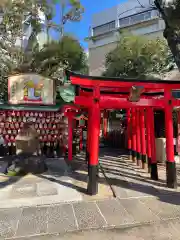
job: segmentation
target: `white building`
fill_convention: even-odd
[[[25,50],[26,50],[34,43],[38,43],[40,48],[43,47],[44,44],[47,43],[47,39],[46,23],[46,19],[44,13],[41,11],[39,11],[39,16],[42,27],[42,31],[36,35],[35,35],[32,27],[30,23],[30,16],[26,16],[25,15],[24,20],[22,23],[23,34],[22,38],[18,38],[16,41],[16,46],[20,46],[21,47]],[[0,11],[0,23],[2,22],[3,18],[3,13],[4,12]]]
[[[29,48],[34,43],[32,42],[36,42],[38,43],[40,48],[42,48],[45,43],[47,43],[47,38],[48,40],[46,29],[46,20],[45,16],[43,12],[39,10],[39,16],[40,22],[42,26],[42,31],[36,35],[35,35],[32,27],[30,23],[29,22],[29,17],[26,17],[24,21],[23,22],[23,32],[24,32],[22,40],[21,39],[17,39],[17,43],[16,44],[23,47],[25,50]]]
[[[163,37],[164,21],[159,17],[159,13],[151,3],[151,0],[140,0],[140,4],[138,0],[129,0],[125,2],[97,14],[93,15],[92,20],[92,24],[90,30],[88,41],[89,51],[89,59],[90,75],[101,75],[104,70],[105,57],[108,52],[114,49],[120,36],[119,30],[127,30],[131,33],[141,35],[145,35],[151,38],[158,37]]]

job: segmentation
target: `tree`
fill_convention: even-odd
[[[87,72],[87,62],[86,55],[83,48],[81,46],[77,40],[70,36],[65,36],[59,41],[54,41],[49,44],[45,45],[44,48],[40,51],[35,53],[31,66],[32,71],[35,71],[46,76],[58,79],[58,74],[59,74],[58,70],[62,65],[67,67],[73,71],[77,71],[83,73]]]
[[[54,0],[54,2],[60,5],[60,11],[56,13],[59,14],[60,14],[60,26],[58,30],[60,31],[60,36],[61,38],[64,34],[64,25],[69,21],[73,22],[80,21],[83,13],[84,11],[84,9],[80,2],[80,0]]]
[[[52,13],[54,7],[50,3],[45,0],[41,0],[37,1],[33,0],[18,0],[14,1],[10,0],[3,0],[0,5],[2,9],[3,13],[3,19],[1,23],[0,47],[1,56],[1,60],[3,60],[6,70],[8,66],[9,74],[14,69],[23,64],[25,56],[22,45],[17,47],[17,40],[20,40],[21,42],[24,35],[23,27],[23,23],[26,23],[27,25],[31,25],[31,35],[30,39],[35,38],[38,33],[42,31],[42,23],[39,15],[41,11]],[[34,44],[30,47],[34,48]],[[31,52],[33,49],[30,49]]]
[[[105,65],[106,69],[103,75],[107,76],[137,78],[144,78],[149,76],[147,75],[157,74],[161,73],[167,70],[168,65],[172,63],[172,58],[169,53],[168,48],[164,41],[159,39],[153,40],[149,40],[145,37],[141,36],[127,35],[123,34],[118,43],[117,47],[106,56],[106,61]]]
[[[46,28],[47,26],[47,34],[50,28],[60,29],[61,28],[53,23],[54,8],[55,0],[18,0],[14,1],[10,0],[3,0],[0,4],[4,12],[2,24],[2,30],[0,38],[0,58],[1,64],[0,87],[2,95],[7,95],[7,79],[10,74],[24,72],[35,72],[54,79],[57,80],[62,80],[64,68],[68,67],[75,71],[87,71],[86,56],[78,41],[71,37],[65,36],[58,42],[50,42],[50,39],[41,51],[36,44],[31,46],[25,53],[24,50],[16,45],[16,39],[23,37],[22,24],[24,18],[32,27],[32,37],[36,37],[36,34],[42,31],[42,27],[41,20],[39,16],[39,10],[45,14],[47,21]],[[81,7],[79,1],[70,1],[64,6],[69,6],[68,10],[64,14],[65,22],[69,20],[71,21],[80,20],[79,16],[80,12],[79,8]]]
[[[0,86],[1,94],[6,93],[7,87],[7,80],[9,75],[20,65],[24,62],[25,56],[22,46],[16,46],[17,40],[21,40],[23,37],[23,25],[22,23],[26,21],[26,25],[27,24],[31,25],[32,29],[32,34],[33,36],[40,32],[42,29],[41,19],[39,17],[39,11],[42,10],[49,9],[49,5],[46,0],[42,0],[38,1],[32,0],[18,0],[14,1],[10,0],[4,0],[0,2],[0,6],[2,9],[3,15],[1,23],[0,44],[0,64],[1,68],[0,73]]]
[[[27,24],[31,25],[33,32],[36,36],[42,29],[42,23],[39,15],[41,11],[42,12],[47,12],[52,14],[53,8],[53,6],[45,0],[38,0],[40,1],[32,0],[17,0],[15,1],[11,0],[7,0],[5,5],[2,6],[3,16],[3,20],[1,24],[1,28],[3,31],[0,36],[4,39],[2,40],[10,42],[14,45],[17,39],[18,38],[22,38],[24,33],[22,25],[24,21]]]
[[[154,2],[156,7],[159,11],[161,15],[161,16],[165,22],[164,38],[165,37],[166,38],[169,48],[170,48],[173,55],[176,63],[179,70],[180,72],[180,13],[180,1],[178,0],[155,0]]]
[[[9,67],[7,59],[5,64],[1,81],[0,86],[2,90],[3,88],[2,94],[7,93],[7,83],[8,75],[16,73],[21,73],[34,72],[50,78],[55,80],[57,89],[63,84],[64,78],[64,69],[68,68],[73,71],[84,73],[87,73],[88,68],[87,63],[86,55],[83,49],[77,40],[70,36],[65,36],[59,41],[55,42],[55,41],[45,45],[43,49],[40,50],[36,49],[33,51],[26,53],[22,52],[20,56],[24,59],[23,60],[20,65],[20,60],[17,65],[15,60],[13,64],[13,61],[9,58],[10,63],[10,67]],[[2,67],[3,62],[1,62]]]

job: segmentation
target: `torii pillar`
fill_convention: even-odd
[[[172,188],[177,188],[176,163],[175,164],[174,153],[174,148],[173,129],[173,122],[172,113],[171,98],[172,98],[170,90],[165,90],[164,94],[164,98],[165,98],[167,102],[165,106],[165,125],[166,143],[166,159],[167,157],[166,166],[166,171],[167,183],[167,187]]]
[[[88,181],[88,185],[87,190],[88,194],[92,195],[96,195],[98,192],[98,179],[99,151],[99,144],[100,124],[100,119],[101,121],[99,100],[98,95],[96,98],[96,92],[95,92],[93,101],[93,105],[90,112],[91,114],[90,128],[90,132],[88,134],[88,139],[90,134],[89,156],[89,160],[88,171],[89,176]]]

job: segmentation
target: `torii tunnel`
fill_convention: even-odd
[[[158,172],[155,145],[154,122],[154,110],[160,109],[164,110],[165,116],[166,151],[166,165],[167,187],[172,188],[176,188],[177,186],[176,167],[174,155],[173,128],[173,123],[172,110],[180,105],[180,100],[173,97],[173,91],[180,91],[180,81],[154,80],[141,80],[116,78],[96,77],[86,76],[67,71],[67,74],[72,84],[76,86],[76,94],[74,102],[77,106],[88,110],[88,131],[87,144],[88,172],[89,176],[87,190],[90,195],[95,195],[98,191],[98,167],[99,145],[100,123],[100,115],[102,110],[109,109],[125,109],[127,114],[127,129],[128,147],[129,155],[132,156],[132,161],[137,161],[137,165],[143,164],[144,166],[147,156],[150,169],[151,178],[154,180],[158,180]]]

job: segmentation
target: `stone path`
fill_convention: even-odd
[[[87,186],[87,165],[84,160],[80,162],[80,166],[76,167],[76,169],[72,172],[68,165],[66,163],[63,158],[60,159],[47,159],[46,162],[48,166],[48,170],[45,174],[35,175],[29,174],[23,177],[8,177],[4,175],[0,175],[0,208],[26,207],[53,204],[57,204],[63,202],[68,202],[88,200],[108,198],[113,196],[112,192],[109,185],[106,181],[102,173],[99,182],[99,190],[98,195],[92,197],[86,194]],[[75,164],[75,158],[74,161]]]
[[[179,219],[174,219],[176,220],[170,220],[162,222],[159,224],[152,224],[144,225],[128,228],[102,229],[76,232],[59,235],[47,235],[35,237],[31,237],[27,240],[50,240],[48,239],[57,240],[85,240],[83,239],[90,240],[92,239],[97,240],[117,240],[121,239],[126,240],[169,240],[173,239],[180,240],[180,226]],[[28,238],[21,238],[21,240],[27,239]]]
[[[30,174],[23,177],[14,177],[0,176],[0,208],[25,207],[35,206],[45,204],[54,204],[62,202],[75,201],[82,201],[82,195],[77,190],[72,188],[73,181],[68,175],[69,170],[64,160],[65,159],[50,159],[46,161],[50,168],[47,173],[41,174],[37,176]]]
[[[177,189],[170,189],[166,188],[166,171],[165,166],[161,165],[158,166],[159,181],[155,181],[151,180],[150,175],[147,170],[143,170],[134,163],[128,159],[127,155],[121,154],[115,151],[113,152],[104,151],[101,154],[99,159],[102,170],[108,181],[111,186],[114,195],[120,199],[134,197],[139,197],[152,196],[156,197],[160,195],[169,194],[171,195],[174,194],[177,196],[180,196],[180,187]],[[177,164],[177,178],[179,183],[180,175],[180,164]]]
[[[113,156],[104,151],[100,156],[101,168],[105,174],[117,198],[110,197],[105,199],[98,199],[88,198],[87,200],[63,202],[38,206],[2,208],[0,208],[0,236],[4,239],[20,239],[29,237],[33,240],[40,239],[70,239],[74,240],[78,239],[106,239],[104,240],[118,239],[133,240],[138,239],[142,240],[171,239],[180,239],[180,195],[179,190],[175,191],[165,190],[161,183],[155,187],[149,178],[145,177],[146,173],[134,165],[129,161],[125,159],[126,157],[114,152]]]
[[[108,199],[99,201],[85,202],[76,202],[44,206],[38,207],[18,208],[0,209],[0,235],[4,238],[36,236],[51,234],[63,234],[70,232],[81,230],[99,229],[120,228],[131,228],[151,224],[160,226],[173,221],[176,223],[180,224],[179,218],[180,216],[180,203],[179,198],[172,196],[167,196],[167,195],[160,199],[148,197],[124,199]],[[178,225],[177,226],[179,231]]]

